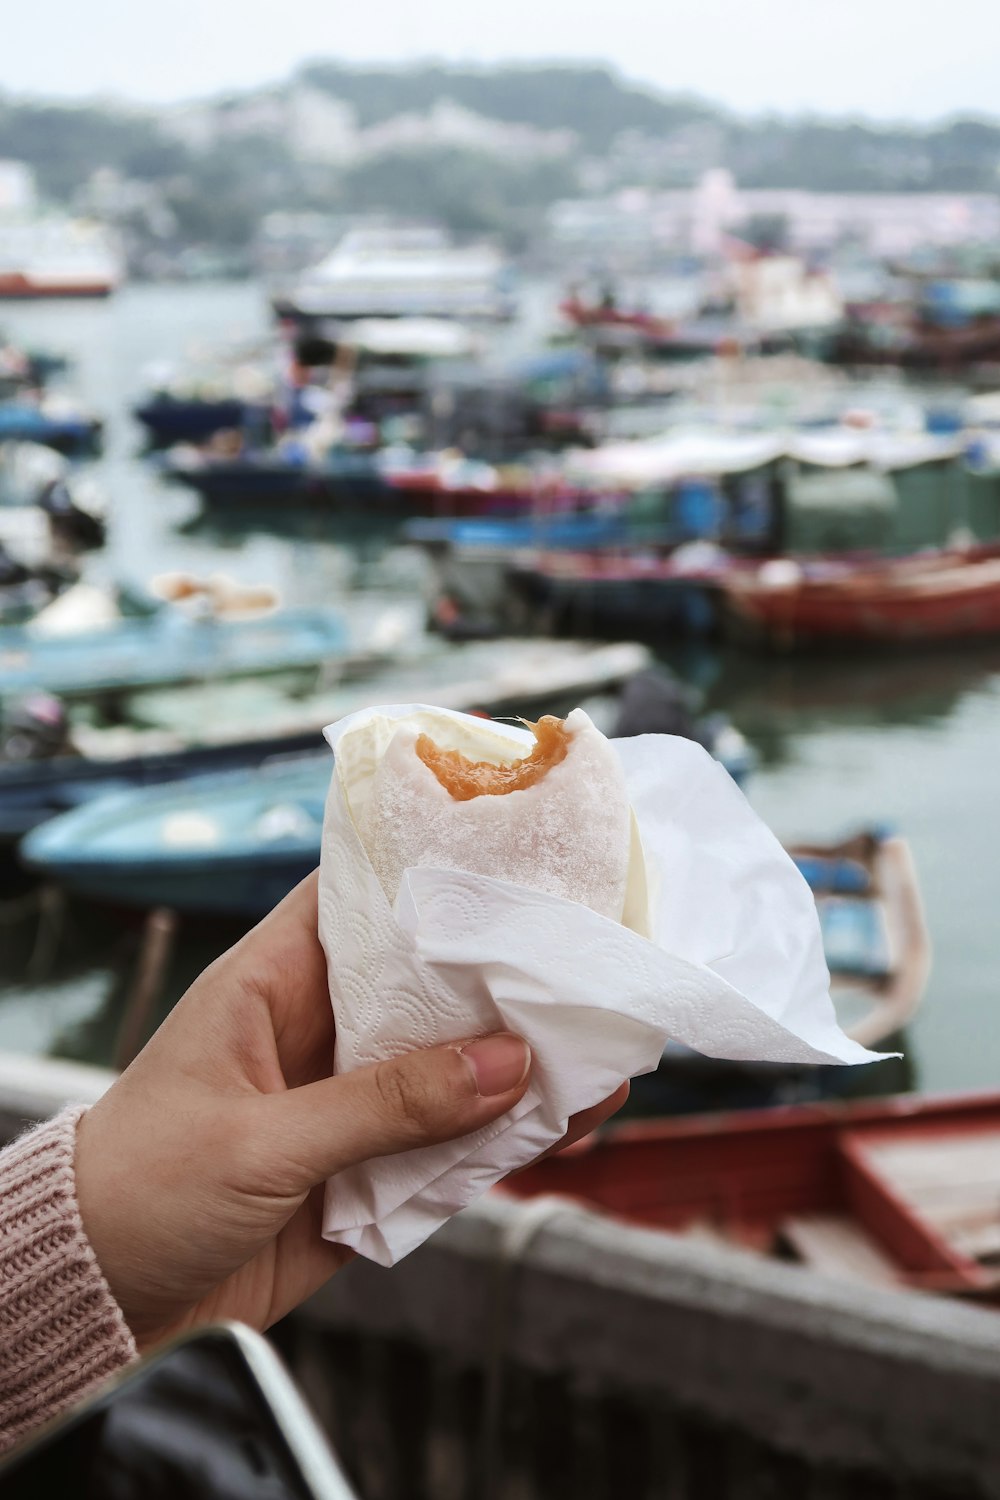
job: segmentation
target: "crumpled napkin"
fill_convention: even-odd
[[[502,1177],[529,1162],[563,1135],[569,1116],[608,1097],[624,1078],[655,1070],[668,1037],[713,1058],[792,1063],[863,1063],[879,1057],[846,1037],[836,1022],[814,900],[804,878],[727,774],[699,745],[671,736],[648,735],[612,743],[622,765],[643,854],[626,902],[636,931],[569,901],[490,878],[448,869],[410,869],[390,907],[359,837],[348,802],[374,768],[337,755],[325,816],[319,891],[319,934],[325,950],[337,1035],[334,1071],[340,1074],[407,1051],[499,1030],[515,1032],[528,1041],[534,1057],[531,1085],[518,1107],[471,1137],[371,1161],[338,1174],[327,1185],[322,1234],[381,1264],[391,1266]],[[446,713],[419,705],[404,705],[356,713],[325,730],[334,752],[345,733],[374,714],[393,720],[421,712]],[[533,737],[521,728],[493,723],[522,755]]]

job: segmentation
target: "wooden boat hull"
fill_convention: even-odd
[[[23,272],[0,273],[0,299],[17,301],[106,299],[115,291],[115,283],[103,280],[39,280]]]
[[[1000,548],[981,548],[966,556],[942,554],[926,560],[918,558],[880,564],[862,563],[837,576],[811,578],[806,574],[789,582],[769,582],[765,574],[739,573],[723,582],[726,611],[733,634],[780,649],[796,649],[840,643],[871,643],[898,646],[1000,636]]]
[[[611,1128],[577,1155],[551,1157],[509,1180],[504,1189],[519,1197],[564,1193],[634,1223],[727,1240],[761,1252],[792,1246],[808,1264],[845,1278],[997,1299],[1000,1281],[990,1262],[1000,1241],[1000,1169],[995,1147],[1000,1137],[1000,1094],[940,1097],[907,1095],[865,1103],[799,1106]]]

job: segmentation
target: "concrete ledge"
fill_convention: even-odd
[[[493,1195],[446,1226],[429,1244],[389,1272],[360,1261],[335,1278],[301,1314],[315,1326],[412,1343],[476,1368],[497,1364],[564,1377],[571,1392],[621,1397],[643,1408],[686,1413],[816,1463],[925,1482],[934,1475],[1000,1492],[1000,1317],[991,1311],[916,1294],[874,1292],[825,1279],[799,1267],[621,1224],[558,1200],[548,1200],[547,1219],[538,1206]]]

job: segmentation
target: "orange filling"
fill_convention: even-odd
[[[535,745],[528,756],[507,764],[497,765],[487,761],[472,761],[458,751],[440,749],[426,732],[416,740],[416,753],[455,800],[464,801],[483,795],[501,795],[528,788],[542,779],[551,768],[566,758],[570,741],[564,721],[553,716],[545,716],[534,724],[523,721],[535,736]]]

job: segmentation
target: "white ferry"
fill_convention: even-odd
[[[406,317],[496,320],[511,317],[514,311],[509,265],[499,250],[486,242],[457,247],[437,228],[412,227],[391,229],[357,229],[348,232],[329,256],[305,274],[287,298],[275,300],[277,309],[294,317],[342,319]]]
[[[122,259],[109,233],[103,226],[87,221],[56,217],[0,224],[0,299],[19,299],[107,297],[117,288],[123,277]]]

